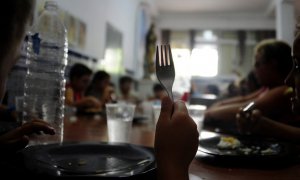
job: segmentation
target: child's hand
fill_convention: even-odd
[[[96,98],[91,96],[86,97],[84,98],[85,104],[86,107],[95,108],[100,108],[102,107],[102,103]]]
[[[159,178],[164,179],[168,179],[178,177],[188,177],[188,169],[191,162],[195,156],[198,146],[198,141],[199,135],[197,130],[197,126],[191,118],[185,105],[184,102],[180,101],[173,103],[169,97],[165,97],[162,101],[162,107],[159,119],[156,126],[155,143],[156,160],[157,160]],[[172,177],[168,176],[171,175]]]
[[[256,133],[257,129],[257,123],[262,117],[261,113],[260,111],[256,109],[251,111],[246,112],[241,109],[237,114],[236,117],[238,130],[239,130],[241,134],[245,134],[249,135],[253,133]]]
[[[19,127],[7,133],[0,136],[0,150],[3,151],[14,152],[23,148],[28,144],[29,140],[28,135],[35,133],[39,133],[41,131],[45,133],[46,134],[54,135],[55,134],[55,130],[46,122],[41,120],[33,120],[33,121],[26,123]]]

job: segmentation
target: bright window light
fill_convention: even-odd
[[[173,50],[172,48],[172,53],[173,59],[176,69],[176,75],[185,76],[190,76],[190,75],[187,70],[187,66],[189,66],[190,55],[190,51],[191,50],[182,48],[180,49],[174,48]]]
[[[213,33],[212,31],[208,30],[207,30],[203,32],[203,35],[204,39],[212,41],[216,41],[217,39],[217,38]]]
[[[172,49],[172,54],[175,67],[176,75],[175,80],[173,86],[173,90],[174,92],[183,93],[189,90],[190,86],[190,77],[191,75],[188,69],[189,68],[190,56],[190,51],[189,49],[181,48],[176,48]]]
[[[190,78],[193,76],[212,77],[217,75],[218,71],[218,54],[217,47],[212,45],[203,45],[193,49],[192,52],[188,49],[184,48],[176,48],[172,49],[172,54],[174,62],[176,69],[176,75],[173,87],[174,91],[181,93],[188,91],[190,88]]]
[[[213,77],[217,75],[218,73],[218,52],[216,48],[209,46],[204,46],[200,48],[194,48],[192,51],[190,65],[190,69],[189,69],[192,74],[193,75],[207,77]]]

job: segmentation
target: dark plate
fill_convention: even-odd
[[[156,168],[154,154],[152,148],[122,143],[65,143],[61,145],[57,144],[33,146],[27,148],[22,152],[25,159],[25,167],[31,171],[41,174],[46,174],[54,176],[94,176],[106,178],[118,178],[134,176],[148,173]]]
[[[200,137],[198,151],[212,156],[223,160],[244,162],[275,162],[279,163],[282,160],[287,160],[295,155],[295,147],[291,144],[283,142],[279,142],[274,140],[268,139],[260,139],[256,137],[236,137],[241,143],[241,147],[234,149],[221,149],[216,146],[220,142],[221,135],[216,134],[216,136],[210,138],[202,139]],[[270,152],[266,152],[267,148]]]
[[[137,123],[142,122],[144,122],[148,120],[148,117],[146,116],[139,115],[141,116],[134,116],[133,118],[133,122]]]

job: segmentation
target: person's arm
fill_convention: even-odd
[[[102,107],[102,103],[96,98],[91,96],[85,97],[77,101],[74,100],[74,90],[73,92],[72,88],[67,88],[65,94],[65,101],[66,105],[79,108],[100,108]]]
[[[261,111],[263,115],[273,118],[277,118],[277,119],[287,115],[288,114],[292,114],[291,105],[290,98],[291,100],[292,94],[289,90],[290,88],[287,86],[281,86],[272,89],[267,92],[261,97],[255,99],[255,107]]]
[[[285,94],[288,89],[288,87],[286,86],[279,86],[281,87],[274,88],[265,93],[263,96],[254,98],[244,102],[239,103],[235,103],[208,109],[205,113],[205,119],[207,120],[211,119],[233,121],[240,108],[248,104],[249,102],[254,101],[255,103],[255,107],[260,110],[261,110],[263,114],[267,115],[271,115],[282,116],[287,113],[291,112],[290,107],[290,94]]]
[[[0,136],[0,151],[3,152],[10,152],[12,153],[17,151],[23,148],[28,144],[29,140],[28,135],[35,133],[39,133],[41,131],[45,133],[46,134],[54,135],[55,134],[55,130],[46,122],[41,120],[33,120],[33,121],[23,124],[23,125]]]
[[[210,119],[225,121],[231,121],[231,122],[235,120],[235,117],[236,115],[239,111],[240,107],[242,107],[249,103],[250,102],[245,102],[241,103],[238,103],[230,104],[213,108],[210,108],[205,111],[205,120],[212,120]]]
[[[162,104],[161,111],[159,119],[157,123],[155,137],[155,151],[157,163],[158,179],[161,180],[171,179],[176,180],[189,180],[189,175],[188,170],[191,162],[195,156],[197,149],[198,145],[198,141],[199,135],[197,130],[197,126],[188,114],[188,112],[184,102],[180,101],[173,103],[169,97],[164,97],[162,100]]]
[[[245,116],[241,110],[237,115],[236,120],[237,118],[237,125],[239,129],[242,134],[254,134],[269,137],[296,142],[300,144],[300,128],[281,123],[263,116],[259,110],[253,110],[251,113],[251,117],[249,118],[245,118]]]
[[[211,109],[226,105],[231,104],[242,103],[242,104],[258,97],[262,92],[266,90],[265,88],[262,88],[254,92],[244,96],[238,96],[222,100],[215,103],[210,107]]]
[[[97,109],[97,108],[101,109],[102,108],[102,104],[96,97],[88,96],[89,97],[84,97],[81,99],[73,103],[73,107],[74,106],[78,108],[93,108]]]

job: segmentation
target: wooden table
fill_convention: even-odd
[[[277,180],[281,180],[300,179],[300,163],[294,163],[284,167],[271,168],[267,169],[263,168],[255,168],[255,166],[250,167],[226,166],[221,166],[213,165],[205,162],[200,158],[198,158],[193,160],[189,170],[192,177],[191,180],[203,179],[204,180],[222,180],[226,179],[235,180],[264,180],[268,179]],[[79,116],[76,122],[72,122],[68,119],[65,120],[64,130],[64,141],[107,141],[107,136],[106,121],[103,119],[95,118],[92,116]],[[153,125],[151,124],[134,123],[133,128],[131,143],[144,146],[153,147],[154,145],[154,137],[155,129]]]

